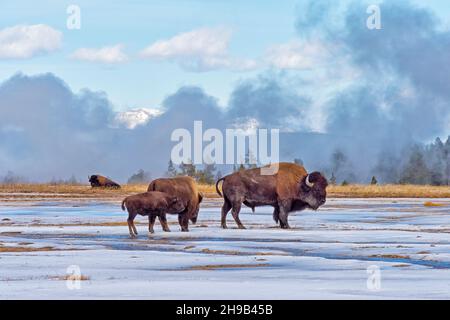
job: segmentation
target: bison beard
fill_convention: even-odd
[[[273,175],[261,175],[260,168],[244,170],[240,171],[219,179],[216,183],[216,189],[219,195],[224,197],[224,203],[222,209],[221,224],[222,228],[227,228],[226,221],[227,214],[231,210],[234,219],[240,229],[245,229],[239,218],[239,214],[242,204],[246,205],[254,210],[255,207],[268,205],[274,207],[273,217],[276,223],[280,223],[281,228],[285,229],[289,228],[288,219],[288,215],[290,212],[303,210],[309,208],[316,210],[326,202],[326,188],[328,184],[326,179],[318,172],[314,172],[308,175],[305,169],[301,166],[290,163],[280,163],[278,172]],[[220,181],[223,181],[221,194],[218,185]]]

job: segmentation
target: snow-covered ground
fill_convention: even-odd
[[[118,203],[111,204],[95,202],[71,203],[44,201],[31,204],[0,204],[0,299],[97,299],[106,298],[137,299],[365,299],[450,298],[450,200],[433,200],[444,205],[437,207],[424,207],[425,199],[329,199],[326,206],[317,212],[307,211],[290,215],[291,230],[275,229],[270,208],[257,208],[254,214],[244,208],[240,217],[248,230],[237,230],[230,214],[227,231],[219,228],[220,208],[209,205],[201,209],[198,222],[189,233],[179,232],[176,216],[169,216],[172,233],[164,233],[157,222],[155,234],[148,238],[145,217],[137,217],[139,235],[138,239],[129,239],[125,213],[120,210]],[[82,281],[75,281],[67,276],[78,270],[83,277]]]

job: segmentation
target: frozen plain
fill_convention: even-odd
[[[120,208],[120,203],[104,203],[97,201],[36,201],[32,203],[4,202],[0,205],[0,299],[302,299],[450,299],[450,203],[448,199],[432,200],[442,205],[438,207],[424,207],[425,199],[328,199],[327,204],[317,212],[307,211],[290,215],[291,230],[277,229],[272,219],[272,208],[256,208],[256,214],[244,208],[240,217],[248,230],[237,230],[229,213],[228,230],[220,229],[220,202],[208,200],[200,211],[199,220],[189,233],[180,233],[176,216],[168,216],[172,232],[164,233],[157,222],[154,235],[147,236],[147,218],[137,217],[138,239],[129,239],[125,223],[126,215]],[[66,278],[73,270],[69,266],[79,268],[83,280],[78,283]]]

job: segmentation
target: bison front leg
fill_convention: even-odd
[[[179,214],[178,217],[179,222],[181,229],[182,232],[187,232],[189,231],[188,227],[189,219],[187,216],[187,214]]]
[[[167,214],[163,213],[159,215],[159,220],[163,229],[163,231],[167,232],[171,232],[170,231],[166,217],[166,215]]]
[[[283,229],[289,229],[290,227],[288,221],[288,216],[290,208],[292,203],[289,201],[281,201],[283,202],[279,202],[279,215],[280,227]]]
[[[154,214],[149,214],[148,218],[149,222],[148,228],[149,236],[154,233],[154,226],[156,219],[156,215]]]

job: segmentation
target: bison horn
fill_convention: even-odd
[[[311,188],[314,186],[314,183],[310,182],[309,177],[311,176],[309,175],[308,174],[305,180],[306,185]]]

